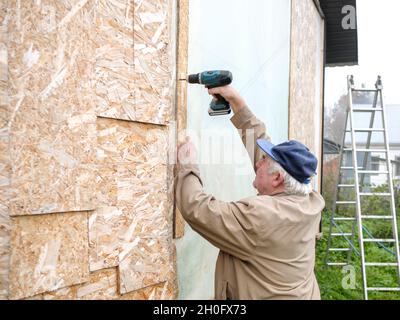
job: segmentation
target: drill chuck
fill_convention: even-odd
[[[196,74],[192,74],[188,76],[188,82],[192,84],[198,84],[202,83],[200,81],[200,73]]]

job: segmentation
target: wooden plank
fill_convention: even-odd
[[[184,135],[187,125],[187,81],[180,80],[187,78],[188,55],[189,9],[189,0],[178,0],[178,28],[177,51],[177,96],[176,100],[177,116],[177,127],[178,141],[184,141]],[[174,216],[174,238],[181,238],[184,234],[185,222],[178,208],[175,205]]]

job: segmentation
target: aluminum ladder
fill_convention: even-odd
[[[400,261],[399,246],[393,183],[389,154],[389,144],[382,92],[382,81],[379,75],[375,85],[375,89],[355,89],[353,76],[349,76],[347,80],[348,84],[348,107],[346,111],[346,122],[343,133],[343,139],[340,148],[340,158],[338,182],[335,191],[332,211],[331,213],[327,248],[325,258],[325,266],[344,266],[349,265],[353,251],[360,256],[364,297],[367,301],[369,291],[400,291]],[[367,267],[388,267],[396,267],[397,275],[397,287],[376,287],[368,286],[367,277]],[[395,262],[374,262],[366,261],[365,245],[372,242],[385,249],[384,243],[390,243],[394,245]],[[361,198],[369,196],[388,197],[390,202],[390,214],[384,215],[376,215],[362,212]],[[364,220],[377,220],[391,220],[392,233],[393,237],[389,239],[375,239],[364,225]],[[387,179],[389,192],[376,193],[372,192],[366,192],[362,190],[365,176],[371,174],[384,174]],[[368,170],[368,154],[374,152],[385,153],[387,171]],[[371,92],[374,96],[372,107],[365,108],[353,107],[353,94],[360,92]],[[369,128],[355,128],[355,115],[360,112],[371,113]],[[372,132],[383,132],[384,144],[384,149],[370,149]],[[347,252],[347,261],[328,261],[333,252]],[[365,148],[357,148],[356,134],[360,132],[367,133]],[[340,200],[339,195],[343,189],[352,190],[355,199],[345,200]],[[340,213],[338,208],[343,205],[355,205],[355,211],[352,215]],[[344,172],[350,170],[354,173],[354,183],[343,183]],[[332,247],[332,241],[335,237],[345,240],[346,247]],[[352,152],[352,166],[344,166],[344,152]],[[382,128],[374,128],[375,113],[381,112]],[[362,166],[359,166],[357,152],[364,152]],[[350,231],[340,224],[345,221],[353,223]],[[351,133],[351,146],[346,146],[346,133]],[[357,228],[359,250],[354,246]],[[364,230],[370,237],[364,238]]]

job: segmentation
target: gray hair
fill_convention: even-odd
[[[285,192],[291,195],[307,195],[312,192],[312,188],[311,183],[307,184],[301,183],[295,179],[288,173],[286,171],[281,165],[272,159],[273,158],[268,157],[269,164],[268,173],[270,174],[274,173],[279,172],[283,175],[284,181],[284,188]]]

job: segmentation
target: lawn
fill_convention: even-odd
[[[363,299],[363,295],[360,262],[360,258],[353,252],[350,265],[354,267],[355,279],[355,288],[345,289],[346,285],[351,284],[349,281],[349,273],[342,269],[342,266],[331,266],[327,267],[323,264],[326,252],[328,234],[329,230],[329,212],[323,212],[323,235],[322,239],[317,241],[316,252],[316,274],[321,293],[322,300],[358,300]],[[367,277],[369,286],[386,287],[394,287],[398,286],[397,280],[396,267],[367,267]],[[366,251],[367,261],[374,262],[382,262],[386,261],[395,262],[395,257],[386,250],[375,245],[366,247]],[[400,300],[400,292],[369,292],[369,300]],[[335,262],[346,261],[346,253],[339,252],[334,255],[330,254],[330,261]],[[368,228],[373,232],[382,232],[383,227],[375,224],[375,231],[373,224]],[[335,247],[345,247],[346,243],[342,240],[334,244]],[[358,243],[356,247],[358,250]],[[394,249],[392,247],[387,249]]]

